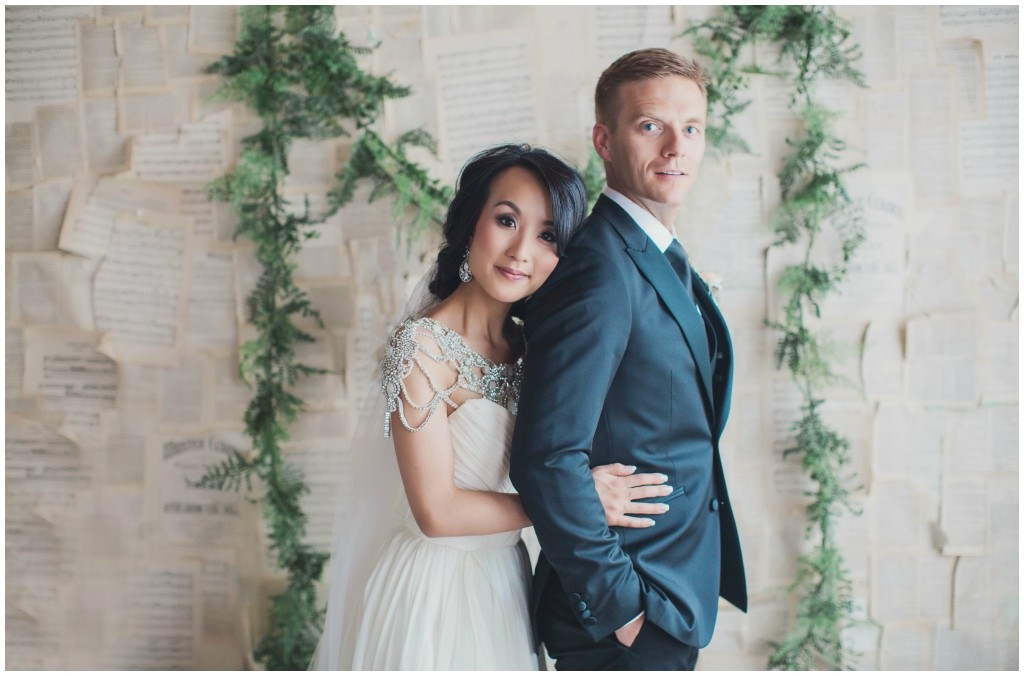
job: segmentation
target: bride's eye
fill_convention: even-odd
[[[549,230],[541,233],[540,238],[544,241],[551,244],[557,244],[557,239],[554,231]]]
[[[514,228],[517,224],[513,216],[507,215],[499,215],[496,219],[499,224],[506,227],[510,227]]]

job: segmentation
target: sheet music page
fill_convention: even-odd
[[[153,432],[151,423],[141,415],[143,407],[134,407],[127,410],[102,411],[100,416],[102,441],[96,456],[96,472],[102,486],[136,486],[141,488],[144,478],[146,438]]]
[[[23,396],[23,387],[25,352],[23,329],[9,325],[5,326],[5,392],[7,400]]]
[[[117,393],[117,406],[118,410],[131,414],[136,411],[147,419],[156,415],[159,404],[159,377],[161,369],[157,367],[127,362],[119,364],[120,378]]]
[[[1019,321],[990,321],[985,323],[985,334],[983,366],[984,372],[984,387],[982,397],[983,403],[1004,403],[1017,404],[1019,400]]]
[[[911,550],[904,549],[874,553],[872,557],[872,570],[876,581],[872,586],[872,616],[887,624],[913,619],[916,615],[920,592],[918,587],[917,554]]]
[[[595,57],[597,69],[601,71],[619,57],[629,52],[642,47],[669,47],[673,33],[672,6],[621,6],[603,5],[594,7],[595,19]]]
[[[983,35],[989,40],[999,37],[1015,40],[1018,36],[1019,24],[1019,7],[1011,5],[1002,6],[982,5],[973,6],[965,5],[945,5],[937,8],[937,35],[940,39],[959,38],[973,38]]]
[[[477,34],[470,37],[451,36],[444,39],[430,39],[425,42],[427,70],[437,82],[437,99],[440,106],[440,145],[452,176],[471,157],[482,149],[498,143],[521,142],[536,142],[540,140],[543,124],[533,103],[536,99],[531,34],[527,31],[515,29],[489,35]]]
[[[931,642],[932,629],[929,625],[907,626],[894,625],[886,628],[883,634],[882,641],[883,650],[879,667],[884,670],[925,670],[929,663],[927,658]]]
[[[36,111],[36,147],[38,154],[38,161],[43,179],[70,177],[77,171],[85,168],[85,157],[80,137],[77,105],[40,107]]]
[[[29,189],[19,191],[6,191],[5,208],[5,245],[6,251],[33,251],[33,191]]]
[[[960,127],[960,167],[961,189],[965,195],[990,195],[1016,191],[1018,186],[1019,160],[1019,58],[1017,43],[998,43],[986,42],[984,53],[984,120],[964,123]]]
[[[187,23],[173,24],[168,23],[162,27],[162,33],[166,44],[164,53],[168,75],[171,80],[203,78],[210,77],[204,72],[205,68],[215,61],[216,57],[208,55],[197,55],[189,52],[188,39],[190,27]],[[152,23],[147,20],[147,25]]]
[[[118,93],[118,132],[124,135],[142,134],[155,131],[174,130],[187,123],[190,117],[190,105],[188,88],[177,87],[166,91],[154,92]]]
[[[192,254],[191,278],[186,325],[186,347],[202,349],[237,346],[237,327],[235,319],[235,302],[233,254],[230,250],[222,251],[204,250],[197,247]]]
[[[127,88],[161,88],[165,83],[165,69],[163,49],[157,27],[143,25],[142,19],[126,19],[115,22],[115,33],[117,52],[121,60],[120,79],[120,86]]]
[[[858,66],[872,88],[898,83],[901,71],[899,59],[899,47],[897,39],[897,18],[894,8],[880,8],[870,14],[856,17],[852,22],[853,30],[853,37],[861,47],[863,56],[858,62]]]
[[[31,326],[25,329],[25,355],[24,392],[38,397],[42,409],[60,424],[61,434],[81,441],[96,440],[100,433],[100,411],[114,409],[118,376],[117,364],[96,351],[96,333],[72,329]]]
[[[914,403],[966,407],[978,404],[980,394],[979,369],[980,338],[977,318],[970,315],[946,315],[910,319],[907,323],[906,334],[906,379],[907,395]]]
[[[5,125],[6,190],[30,187],[36,181],[36,166],[34,160],[34,122],[13,122],[8,121]]]
[[[85,150],[89,166],[92,171],[107,173],[126,171],[130,161],[131,140],[117,133],[117,103],[114,97],[84,100],[82,104],[85,129]]]
[[[907,165],[908,111],[908,96],[905,88],[901,84],[882,88],[873,87],[865,93],[865,107],[863,131],[863,141],[866,161],[874,169],[897,171],[905,171]]]
[[[870,401],[898,399],[903,391],[902,373],[903,369],[903,344],[901,334],[901,322],[897,319],[879,319],[869,323],[865,332],[860,361],[860,379],[864,395]]]
[[[932,46],[933,42],[932,31],[929,15],[932,8],[925,6],[904,6],[895,8],[897,36],[896,40],[900,53],[900,63],[904,68],[916,65],[927,65],[933,63],[934,50]]]
[[[104,670],[191,670],[196,668],[195,657],[201,626],[200,599],[200,562],[177,559],[151,559],[142,561],[129,568],[123,562],[95,559],[79,583],[68,620],[68,634],[77,637],[67,661],[81,668]]]
[[[729,317],[763,316],[765,298],[764,251],[768,243],[763,220],[765,216],[761,177],[747,179],[735,178],[728,181],[728,200],[723,202],[721,194],[717,195],[717,204],[706,212],[713,214],[708,225],[696,232],[685,217],[677,228],[678,237],[686,250],[694,269],[708,283],[718,287],[714,297]],[[694,211],[702,211],[701,207],[695,207]]]
[[[72,101],[79,95],[78,70],[75,28],[78,19],[92,17],[95,10],[92,6],[59,6],[26,5],[5,7],[5,115],[7,122],[31,120],[35,106]]]
[[[968,474],[948,478],[944,481],[939,523],[942,539],[941,552],[948,556],[976,556],[984,554],[986,545],[987,498],[986,479],[980,473]]]
[[[911,69],[909,78],[910,112],[909,157],[915,181],[915,196],[919,202],[931,205],[951,204],[958,191],[958,160],[954,118],[955,104],[952,66],[935,67],[915,67]]]
[[[140,134],[134,138],[131,175],[144,180],[175,185],[183,190],[182,213],[195,219],[195,235],[201,240],[213,240],[218,229],[218,222],[228,217],[224,207],[209,200],[206,195],[205,187],[208,182],[222,175],[228,167],[232,150],[229,130],[231,123],[230,110],[207,117],[198,123],[182,125],[180,129],[173,132]]]
[[[182,22],[187,23],[190,10],[188,6],[167,6],[147,5],[145,8],[145,19],[147,25],[153,25],[176,24]]]
[[[168,546],[237,546],[244,532],[242,517],[245,506],[244,493],[193,488],[187,482],[199,480],[208,469],[237,453],[251,457],[251,442],[242,431],[219,430],[188,433],[160,433],[148,439],[146,481],[147,514],[161,535],[161,544]]]
[[[906,276],[906,235],[909,215],[912,211],[912,185],[905,172],[873,172],[869,174],[852,174],[848,180],[848,191],[856,207],[860,208],[865,238],[847,266],[848,273],[836,292],[828,295],[823,304],[823,315],[852,319],[872,320],[903,317],[904,280]],[[820,241],[829,245],[834,253],[833,260],[840,260],[840,249],[834,230],[830,229]]]
[[[102,257],[108,254],[116,220],[121,214],[145,210],[169,213],[180,211],[182,196],[178,187],[124,178],[100,177],[97,183],[94,176],[84,175],[76,179],[69,207],[66,212],[59,242],[60,249],[84,256]]]
[[[87,95],[110,94],[114,92],[117,85],[120,60],[116,50],[114,26],[110,25],[80,23],[75,26],[78,34],[79,61],[81,65],[82,93]]]
[[[108,254],[97,271],[94,286],[94,304],[97,329],[104,333],[99,350],[118,360],[176,367],[180,358],[190,274],[192,222],[183,216],[147,211],[120,215],[115,222]]]
[[[206,54],[217,55],[231,53],[234,48],[238,30],[237,6],[193,5],[190,10],[189,25],[189,51],[194,54]]]
[[[367,294],[357,294],[355,299],[356,317],[356,329],[346,333],[344,370],[346,390],[353,396],[361,397],[375,385],[374,380],[378,378],[377,367],[383,354],[375,354],[384,348],[384,331],[380,323],[381,318],[377,310],[377,301]]]
[[[982,58],[982,43],[978,40],[963,39],[947,41],[940,44],[937,49],[939,61],[954,68],[956,75],[956,98],[960,120],[964,121],[982,118],[985,113],[984,84]]]
[[[351,462],[349,439],[337,438],[312,439],[304,442],[286,444],[284,448],[284,459],[301,471],[310,490],[301,499],[302,508],[308,519],[305,541],[316,549],[327,552],[331,551],[333,540],[333,527],[335,514],[343,497],[351,494],[354,478],[349,471]],[[342,502],[342,515],[355,513],[359,506]]]
[[[205,357],[200,353],[190,353],[175,368],[161,369],[161,388],[159,414],[159,421],[162,428],[182,429],[202,427],[209,407],[207,398],[208,388],[206,382]]]
[[[39,251],[52,251],[58,248],[59,236],[63,221],[69,201],[72,188],[72,182],[68,180],[38,182],[33,188],[33,197],[34,201],[33,212],[33,234],[34,248]]]
[[[94,324],[89,293],[97,265],[96,261],[54,252],[39,252],[35,253],[15,253],[10,255],[9,320],[25,324],[61,325],[92,329]]]
[[[5,484],[6,614],[5,668],[10,669],[42,668],[53,669],[60,668],[59,655],[61,608],[59,598],[72,576],[77,552],[67,530],[71,516],[68,506],[74,505],[76,493],[91,484],[91,470],[77,446],[42,423],[7,414],[5,428]]]

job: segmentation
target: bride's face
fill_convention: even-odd
[[[478,283],[488,295],[503,302],[513,303],[532,294],[543,284],[554,269],[558,261],[550,198],[546,189],[533,173],[521,167],[511,167],[496,177],[491,184],[489,195],[478,219],[470,246],[469,264],[473,275],[473,283]]]

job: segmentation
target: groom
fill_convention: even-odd
[[[664,49],[648,49],[624,55],[603,72],[596,88],[593,145],[604,162],[608,186],[546,284],[533,296],[526,313],[528,353],[511,454],[511,476],[543,547],[534,579],[533,604],[536,629],[559,669],[693,669],[699,649],[710,641],[716,620],[719,595],[746,611],[747,595],[738,535],[717,446],[729,412],[733,366],[730,338],[723,318],[675,237],[675,219],[697,175],[705,147],[707,101],[705,76],[698,64]],[[674,492],[661,499],[670,508],[648,529],[608,528],[588,467],[613,461],[636,465],[639,472],[665,473]]]

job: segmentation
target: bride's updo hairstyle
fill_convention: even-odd
[[[504,171],[513,167],[521,167],[532,172],[546,189],[550,197],[557,255],[561,256],[573,235],[585,219],[587,202],[584,182],[578,172],[565,162],[546,150],[523,144],[508,144],[494,147],[483,151],[471,159],[462,169],[456,187],[456,193],[449,207],[443,229],[444,242],[437,256],[435,274],[428,287],[431,294],[440,300],[448,297],[460,284],[458,270],[485,204],[489,197],[491,184]]]

